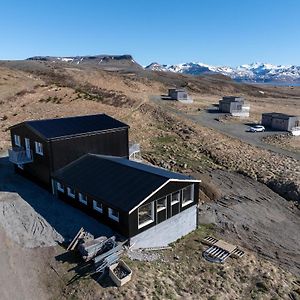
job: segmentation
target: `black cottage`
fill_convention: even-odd
[[[87,211],[92,214],[100,221],[108,225],[125,237],[129,239],[131,245],[137,248],[163,246],[172,242],[192,231],[197,227],[197,207],[199,192],[199,181],[184,175],[168,171],[164,169],[129,160],[124,158],[91,154],[87,154],[59,170],[53,173],[52,179],[53,193],[69,203]]]
[[[128,158],[128,130],[129,126],[105,114],[91,115],[51,119],[27,121],[15,125],[10,128],[11,132],[12,148],[9,152],[9,158],[11,162],[15,164],[16,171],[31,178],[49,188],[51,188],[51,173],[63,167],[87,153],[92,153],[124,157]]]

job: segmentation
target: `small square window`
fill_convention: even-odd
[[[75,190],[69,187],[67,189],[68,196],[72,197],[70,198],[75,198]]]
[[[59,182],[57,182],[57,190],[61,192],[64,192],[64,189],[63,185]]]
[[[14,135],[14,141],[15,145],[21,147],[21,140],[19,135]]]
[[[103,212],[103,208],[102,204],[98,202],[95,200],[93,200],[93,209],[101,213]]]
[[[84,204],[87,205],[87,196],[83,195],[84,194],[79,193],[79,201]]]
[[[114,220],[118,222],[119,222],[119,212],[117,210],[110,208],[109,209],[109,217]]]
[[[37,154],[42,155],[43,155],[43,145],[41,143],[37,142],[35,142],[35,150]]]

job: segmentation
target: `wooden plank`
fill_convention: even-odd
[[[84,230],[82,226],[76,235],[67,248],[67,251],[71,250],[75,250],[74,249],[76,246],[78,242],[78,240],[84,232]]]
[[[216,246],[220,248],[225,250],[230,253],[234,251],[237,247],[237,246],[230,244],[222,240],[220,240],[213,245]]]
[[[121,251],[123,246],[122,244],[119,245],[106,252],[101,254],[101,255],[98,256],[93,259],[94,263],[98,263],[99,262],[108,256],[114,253]]]

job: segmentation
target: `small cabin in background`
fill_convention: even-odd
[[[223,113],[229,113],[233,116],[242,117],[249,117],[250,107],[250,105],[245,103],[245,101],[243,97],[228,96],[224,96],[219,102],[219,111]]]
[[[9,160],[15,164],[15,168],[17,172],[28,177],[51,189],[51,173],[61,168],[85,154],[91,153],[123,157],[129,158],[128,132],[129,126],[105,114],[98,114],[96,115],[91,115],[39,120],[27,121],[15,125],[10,128],[11,133],[12,147],[9,151]]]
[[[262,115],[262,119],[261,124],[264,126],[274,130],[285,131],[292,131],[293,128],[297,128],[300,127],[300,116],[291,115],[280,113],[273,112],[271,113],[263,113]]]
[[[192,103],[193,102],[192,98],[190,98],[186,90],[182,89],[181,89],[172,88],[168,90],[168,97],[172,100],[176,100],[182,102],[188,103]]]

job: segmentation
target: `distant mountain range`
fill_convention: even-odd
[[[36,56],[28,58],[26,60],[35,61],[41,61],[55,63],[61,63],[81,66],[84,67],[89,66],[87,67],[99,68],[114,71],[112,70],[133,69],[139,68],[142,69],[142,66],[135,61],[132,56],[127,54],[123,55],[107,55],[99,55],[77,56],[67,56],[63,57],[55,56]]]
[[[246,82],[254,82],[261,83],[265,82],[292,83],[300,83],[300,66],[291,65],[289,66],[278,65],[274,65],[266,63],[258,63],[246,64],[239,66],[235,68],[228,66],[213,66],[201,63],[190,62],[190,63],[177,64],[173,65],[164,65],[157,63],[152,63],[144,68],[147,69],[157,71],[166,71],[178,73],[194,75],[209,74],[222,74],[228,76],[237,81]]]
[[[241,65],[235,68],[228,66],[213,66],[198,62],[190,62],[188,63],[169,65],[165,65],[157,63],[152,63],[144,68],[145,70],[161,71],[193,75],[212,74],[222,74],[228,76],[236,81],[254,83],[275,83],[296,84],[300,84],[300,66],[292,65],[287,66],[281,65],[276,65],[265,63],[254,63]],[[135,69],[142,69],[142,66],[135,61],[131,55],[125,54],[127,55],[105,55],[83,56],[70,56],[66,57],[46,56],[37,56],[28,58],[27,60],[32,60],[41,61],[62,63],[99,68],[110,70]]]

